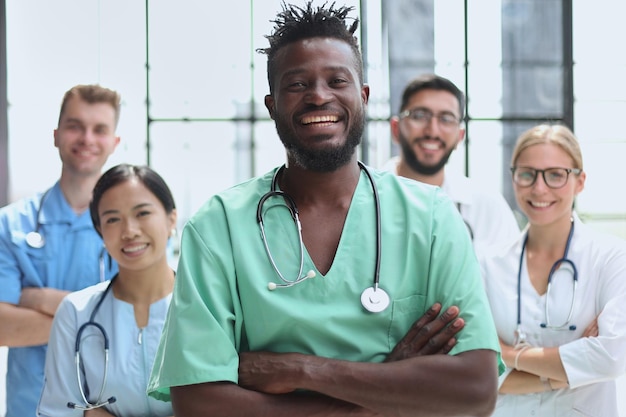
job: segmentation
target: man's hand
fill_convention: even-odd
[[[397,361],[417,356],[440,354],[447,354],[456,344],[456,335],[464,326],[464,319],[458,318],[459,312],[458,307],[454,306],[449,307],[443,314],[439,315],[442,307],[440,303],[435,303],[421,318],[417,320],[402,339],[398,343],[384,361],[389,362]]]
[[[248,389],[271,394],[281,394],[291,392],[298,389],[297,380],[299,373],[308,366],[313,367],[318,366],[315,361],[316,357],[294,353],[250,352],[244,352],[239,355],[239,386]],[[464,326],[464,319],[458,318],[459,312],[458,307],[452,306],[439,316],[442,304],[436,303],[418,320],[414,324],[385,360],[385,362],[397,361],[417,356],[440,354],[447,354],[456,344],[455,336]]]

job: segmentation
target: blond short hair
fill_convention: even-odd
[[[512,154],[511,165],[515,166],[517,160],[522,152],[529,147],[538,144],[550,144],[558,146],[566,152],[571,158],[574,164],[573,168],[583,169],[583,161],[581,149],[578,140],[574,134],[568,127],[561,125],[540,124],[522,133],[517,140]]]

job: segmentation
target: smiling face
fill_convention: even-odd
[[[148,268],[160,262],[167,263],[166,250],[168,239],[176,223],[176,210],[168,214],[159,199],[140,181],[136,177],[132,178],[112,187],[103,193],[98,206],[98,212],[100,223],[98,229],[102,235],[104,242],[109,253],[118,263],[120,270],[140,270]]]
[[[351,47],[345,42],[335,39],[318,37],[293,42],[283,47],[275,54],[274,93],[265,97],[265,104],[275,122],[278,134],[287,151],[289,163],[301,166],[306,169],[323,172],[333,171],[347,163],[353,158],[356,146],[360,143],[365,123],[365,110],[369,94],[369,88],[361,84],[356,66],[357,60]]]
[[[572,212],[575,196],[584,189],[585,173],[576,174],[570,173],[566,183],[563,187],[555,189],[547,186],[540,172],[533,185],[528,187],[522,187],[513,182],[517,205],[527,217],[531,225],[547,225],[560,222],[569,223]],[[550,168],[577,168],[572,157],[560,146],[548,143],[543,143],[530,146],[521,151],[514,164],[517,167],[527,167],[542,170]]]
[[[453,94],[445,90],[425,89],[414,94],[410,99],[404,109],[411,111],[420,109],[433,115],[430,120],[422,121],[417,121],[409,117],[393,118],[391,122],[391,129],[394,139],[401,147],[403,162],[416,172],[423,175],[434,175],[443,169],[453,151],[462,140],[465,132],[461,127],[460,123],[450,124],[442,124],[438,117],[453,116],[456,120],[460,120],[459,109],[459,102]]]
[[[63,172],[71,175],[82,176],[99,176],[104,165],[117,146],[120,140],[115,134],[116,118],[116,112],[111,104],[103,102],[90,104],[76,96],[69,99],[65,105],[63,113],[60,118],[58,127],[54,131],[54,144],[58,149],[63,165]]]

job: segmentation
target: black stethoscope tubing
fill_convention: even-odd
[[[381,250],[382,246],[381,239],[382,234],[381,227],[381,218],[380,201],[375,182],[371,174],[364,164],[359,161],[357,161],[359,167],[367,176],[372,188],[374,198],[376,222],[376,247],[375,268],[373,282],[373,287],[367,288],[362,295],[362,302],[365,308],[372,312],[378,312],[384,310],[387,306],[389,302],[388,295],[379,287],[381,260]],[[293,198],[286,193],[277,189],[278,174],[286,167],[283,165],[273,174],[270,191],[265,194],[261,197],[257,206],[256,219],[259,225],[267,254],[276,272],[283,281],[287,282],[282,275],[276,266],[271,255],[265,239],[264,226],[262,215],[262,208],[266,200],[273,196],[279,196],[283,197],[294,221],[296,222],[298,230],[301,248],[301,265],[297,280],[288,282],[285,286],[292,286],[304,280],[307,276],[301,278],[304,252],[297,207]],[[371,310],[366,304],[375,304]]]
[[[84,403],[83,407],[73,402],[68,402],[67,407],[73,409],[89,410],[99,408],[112,403],[116,402],[116,397],[112,396],[102,403],[101,400],[106,386],[108,370],[109,356],[109,339],[106,331],[102,325],[95,321],[95,316],[99,310],[104,300],[111,289],[114,281],[117,276],[116,274],[111,280],[102,294],[92,312],[88,321],[82,324],[78,329],[75,342],[75,355],[76,375],[80,392]],[[82,334],[88,327],[95,327],[102,335],[104,343],[104,367],[103,378],[99,394],[95,402],[91,402],[87,399],[80,374],[80,365],[81,361],[80,346]]]
[[[553,264],[549,273],[547,282],[545,315],[546,322],[539,325],[543,328],[550,327],[549,321],[548,306],[549,292],[553,275],[557,268],[563,263],[569,264],[573,269],[573,278],[574,292],[570,309],[566,323],[569,323],[572,317],[578,278],[577,270],[573,261],[567,258],[574,231],[574,220],[572,219],[564,252],[563,257],[559,259]],[[517,279],[517,328],[516,332],[520,343],[525,343],[526,339],[525,335],[521,328],[521,274],[523,265],[525,249],[528,238],[528,233],[526,233],[522,246],[519,263]],[[575,325],[569,325],[568,330],[577,330]]]

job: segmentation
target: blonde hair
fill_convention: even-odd
[[[540,124],[522,133],[517,140],[512,154],[511,165],[515,166],[517,160],[522,152],[529,147],[538,144],[550,144],[558,146],[570,156],[574,164],[573,168],[583,169],[583,161],[582,154],[578,140],[572,131],[567,127],[563,125],[558,125]]]

